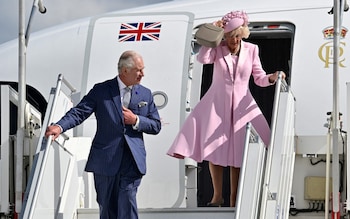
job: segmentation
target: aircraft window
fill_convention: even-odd
[[[160,91],[157,91],[153,92],[153,94],[154,102],[158,109],[162,109],[163,108],[167,105],[168,101],[168,97],[165,92]]]

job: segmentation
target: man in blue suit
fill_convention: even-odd
[[[53,135],[53,139],[57,138],[59,134],[80,124],[94,112],[98,126],[91,147],[85,170],[94,174],[95,187],[97,195],[97,199],[100,209],[100,219],[137,219],[138,217],[136,198],[137,189],[140,184],[142,176],[146,173],[146,153],[143,138],[143,133],[152,134],[158,134],[161,129],[161,124],[159,115],[150,90],[140,84],[141,80],[144,75],[144,65],[142,57],[137,53],[133,51],[125,51],[120,57],[118,64],[118,76],[110,80],[96,84],[82,100],[76,106],[71,109],[55,124],[48,127],[45,136]],[[127,86],[131,91],[131,95],[124,95]],[[122,105],[123,99],[123,95],[126,102],[127,107]]]

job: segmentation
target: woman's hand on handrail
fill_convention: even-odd
[[[279,75],[281,75],[283,81],[285,79],[286,75],[283,71],[276,71],[276,72],[270,75],[269,78],[269,82],[273,84],[278,80]]]

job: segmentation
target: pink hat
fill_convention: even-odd
[[[224,27],[224,31],[225,33],[230,32],[241,26],[245,26],[248,25],[248,17],[246,13],[242,11],[233,11],[228,13],[227,13],[222,19]]]

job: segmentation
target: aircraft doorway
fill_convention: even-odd
[[[251,23],[250,28],[251,33],[249,37],[246,41],[259,45],[259,54],[263,68],[268,74],[279,70],[286,72],[286,82],[289,84],[291,76],[290,72],[291,68],[292,53],[294,34],[294,25],[290,24],[279,24]],[[275,86],[271,86],[262,88],[255,85],[251,77],[249,85],[250,90],[258,105],[262,111],[270,126],[271,121],[274,97]],[[198,163],[198,170],[197,175],[198,179],[197,184],[198,189],[197,198],[199,207],[205,207],[211,199],[213,191],[207,160],[201,163]],[[213,64],[203,65],[201,90],[200,91],[200,98],[204,95],[210,86],[212,81]],[[224,205],[225,207],[229,206],[230,194],[230,182],[229,169],[228,167],[224,169],[223,183]]]

